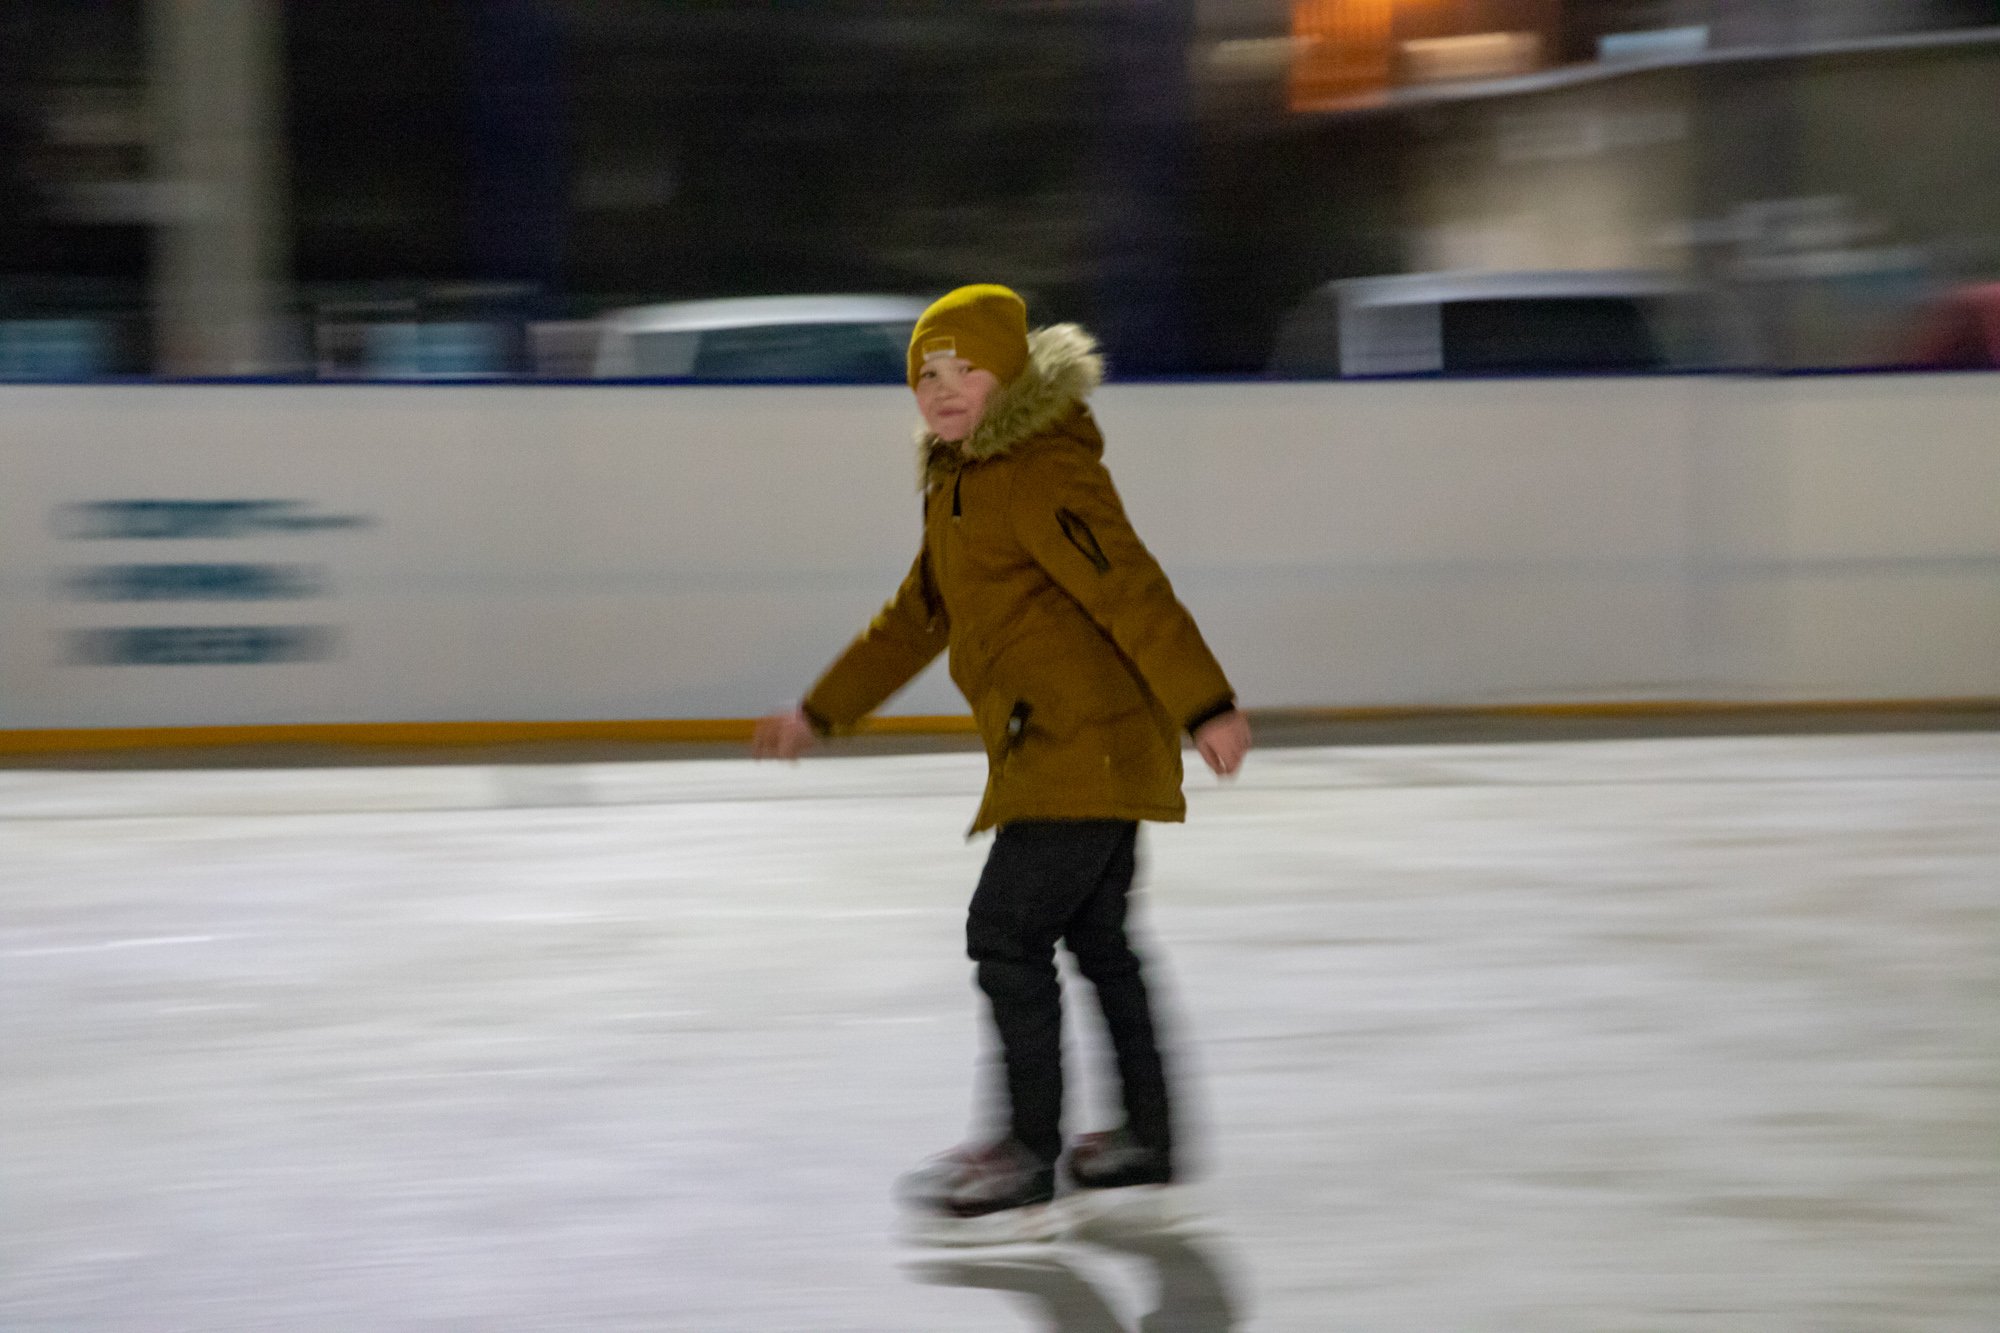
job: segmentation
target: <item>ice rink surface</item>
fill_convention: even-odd
[[[725,761],[177,772],[0,772],[0,1327],[12,1333],[607,1330],[840,1333],[1257,1329],[1375,1333],[1993,1333],[2000,1306],[2000,735],[1884,735],[1261,750],[1233,785],[1190,775],[1191,823],[1147,832],[1143,915],[1208,1222],[1188,1237],[924,1258],[894,1244],[890,1181],[976,1126],[990,1074],[960,919],[986,845],[962,841],[982,775],[976,754],[819,759],[792,768]],[[1094,1028],[1076,1024],[1076,1127],[1103,1120]]]

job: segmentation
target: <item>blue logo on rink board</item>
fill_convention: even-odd
[[[75,571],[63,584],[76,599],[95,601],[242,601],[299,599],[323,594],[326,580],[318,569],[292,565],[232,563],[199,564],[141,564],[109,565]]]
[[[356,515],[315,513],[306,502],[291,500],[118,500],[65,505],[56,512],[56,529],[65,538],[99,540],[223,539],[364,527],[370,520]]]
[[[372,520],[360,515],[318,512],[308,501],[269,499],[127,499],[75,503],[58,507],[51,516],[54,532],[66,539],[124,541],[254,539],[366,527]],[[182,625],[78,627],[63,634],[66,661],[89,666],[204,666],[277,664],[322,661],[336,654],[338,631],[326,625]],[[326,594],[328,580],[322,567],[248,561],[120,562],[70,570],[58,578],[54,592],[82,601],[130,603],[179,602],[202,603],[294,600]]]
[[[73,631],[70,635],[70,660],[87,665],[238,665],[322,661],[333,654],[335,631],[323,626],[204,626],[200,627],[124,627]]]

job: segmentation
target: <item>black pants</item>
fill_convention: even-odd
[[[1093,985],[1114,1049],[1129,1130],[1143,1144],[1166,1153],[1172,1151],[1168,1094],[1141,964],[1125,936],[1127,897],[1136,869],[1137,823],[1117,820],[1012,822],[1000,828],[970,906],[967,943],[1001,1043],[1014,1139],[1048,1162],[1060,1155],[1063,1090],[1060,984],[1053,957],[1058,940],[1073,954],[1081,974]]]

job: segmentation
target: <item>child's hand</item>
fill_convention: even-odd
[[[1195,747],[1216,776],[1229,777],[1235,774],[1253,743],[1246,715],[1239,709],[1232,709],[1202,724],[1193,734]]]
[[[794,707],[769,714],[757,722],[752,741],[752,754],[757,759],[776,758],[794,761],[817,743],[817,738],[801,707]]]

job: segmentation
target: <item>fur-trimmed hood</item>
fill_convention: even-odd
[[[1094,337],[1078,325],[1062,324],[1035,330],[1028,335],[1029,360],[1020,376],[994,393],[979,424],[965,441],[955,444],[944,441],[925,428],[920,428],[916,439],[925,482],[952,473],[965,464],[998,457],[1055,426],[1071,413],[1103,382],[1104,362]]]

